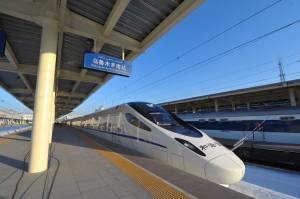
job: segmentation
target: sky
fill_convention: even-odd
[[[145,101],[157,103],[192,97],[272,83],[280,81],[278,63],[280,59],[284,69],[286,80],[296,79],[300,78],[300,22],[235,51],[207,62],[203,63],[206,59],[253,39],[300,19],[300,0],[283,0],[271,8],[241,24],[212,41],[205,44],[185,55],[180,56],[185,52],[252,14],[276,1],[277,0],[206,0],[205,2],[158,40],[149,48],[132,62],[132,77],[115,76],[73,111],[73,114],[82,115],[90,113],[101,106],[108,107],[131,101]],[[22,111],[29,112],[29,110],[14,98],[1,89],[0,94],[0,107],[7,106]],[[192,66],[189,70],[185,68]]]

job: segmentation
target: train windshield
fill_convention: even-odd
[[[175,126],[179,125],[177,121],[175,120],[174,119],[171,115],[172,114],[160,112],[152,112],[150,113],[149,113],[153,119],[154,123],[158,124],[156,125],[165,126]]]
[[[175,115],[171,113],[170,113],[161,107],[157,105],[149,103],[141,102],[136,102],[134,103],[129,103],[130,106],[145,117],[157,125],[173,132],[187,136],[194,137],[202,137],[202,135],[199,131],[182,120]]]

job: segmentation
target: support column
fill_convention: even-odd
[[[250,108],[250,102],[247,102],[246,104],[248,111]]]
[[[174,111],[176,115],[178,112],[177,105],[175,105],[175,111]]]
[[[299,90],[295,90],[295,95],[296,95],[298,100],[296,100],[296,105],[299,104],[300,104],[300,94]]]
[[[235,103],[232,99],[232,110],[235,111],[236,111],[236,108]]]
[[[296,102],[295,93],[293,88],[289,88],[289,93],[290,105],[292,106],[296,106]]]
[[[218,112],[219,111],[218,100],[219,99],[214,99],[214,102],[215,112]]]
[[[192,109],[193,114],[197,113],[196,112],[196,107],[193,106]]]
[[[42,36],[41,41],[39,63],[37,77],[37,81],[35,94],[34,109],[33,126],[32,130],[31,153],[29,165],[29,173],[35,173],[45,171],[47,168],[48,162],[49,140],[49,134],[51,111],[50,112],[53,90],[54,92],[54,81],[55,75],[56,57],[57,47],[58,31],[57,22],[50,20],[44,20],[43,25]]]

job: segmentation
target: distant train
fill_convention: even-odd
[[[235,152],[242,158],[246,160],[256,160],[265,162],[285,164],[293,167],[300,168],[300,115],[296,109],[274,109],[272,110],[239,112],[231,113],[210,113],[182,114],[178,115],[180,118],[192,125],[200,129],[229,148],[239,140],[246,136],[248,136],[247,142],[237,150]],[[264,124],[254,132],[253,131],[260,123]]]
[[[190,125],[174,115],[168,112],[158,105],[144,102],[133,102],[124,104],[73,120],[69,124],[73,126],[79,126],[84,129],[93,134],[109,141],[137,151],[148,156],[185,171],[192,174],[209,180],[219,184],[227,185],[232,184],[241,180],[245,173],[245,165],[233,152],[208,136],[200,130]]]
[[[273,143],[288,144],[300,144],[300,119],[298,114],[282,115],[263,115],[249,116],[245,115],[232,117],[228,117],[224,116],[220,118],[216,117],[212,118],[204,118],[205,114],[201,114],[201,118],[197,118],[197,115],[193,116],[191,113],[190,115],[179,115],[180,118],[198,128],[205,130],[206,133],[213,137],[228,139],[240,139],[246,135],[251,133],[255,127],[264,121],[263,126],[255,132],[254,141],[263,142]]]

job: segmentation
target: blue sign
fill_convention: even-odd
[[[90,69],[120,75],[129,77],[131,74],[131,63],[118,58],[99,53],[88,52],[84,54],[84,68],[86,69]]]
[[[0,30],[0,57],[3,57],[5,53],[6,38],[6,33],[2,30]]]

